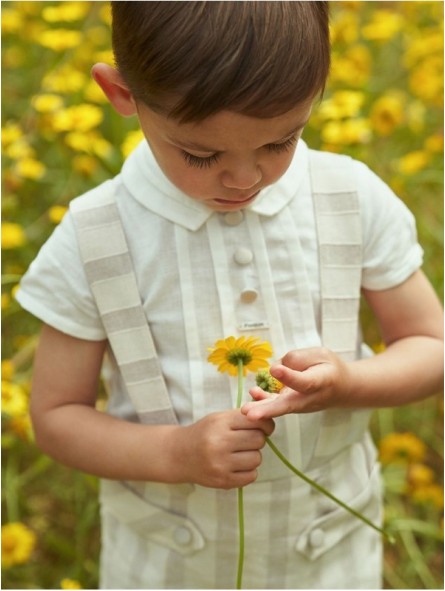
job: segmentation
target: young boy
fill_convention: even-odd
[[[422,256],[411,215],[385,184],[360,163],[335,155],[313,152],[299,139],[315,102],[323,90],[329,70],[328,7],[326,2],[113,2],[113,43],[117,69],[97,63],[92,74],[120,115],[138,117],[146,139],[130,156],[119,175],[78,199],[25,275],[17,297],[22,306],[45,322],[35,361],[31,412],[38,445],[59,461],[102,478],[102,588],[233,588],[238,557],[237,488],[244,487],[246,544],[243,586],[247,588],[379,588],[381,573],[381,543],[377,533],[296,478],[264,446],[268,434],[296,466],[376,523],[381,511],[376,453],[367,430],[368,408],[398,405],[430,395],[439,388],[442,370],[441,307],[420,268]],[[256,336],[271,343],[276,356],[285,355],[272,372],[287,386],[277,398],[252,388],[256,400],[234,410],[234,380],[207,363],[208,348],[229,335]],[[374,358],[363,358],[357,312],[360,290],[374,312],[388,348]],[[109,355],[106,375],[110,388],[108,414],[95,410],[97,383],[107,347]]]

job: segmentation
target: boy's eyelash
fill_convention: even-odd
[[[215,154],[211,156],[207,157],[198,157],[183,150],[181,151],[182,155],[187,165],[191,167],[195,167],[201,169],[205,168],[209,168],[219,160],[219,154]],[[288,150],[295,144],[297,140],[296,136],[294,136],[281,143],[271,144],[267,144],[266,147],[270,152],[280,153]]]
[[[213,164],[217,162],[219,158],[218,153],[208,157],[198,157],[187,152],[182,150],[182,155],[185,160],[187,165],[192,167],[196,167],[201,169],[208,168]]]
[[[292,137],[281,143],[273,144],[269,144],[267,145],[267,149],[272,152],[278,153],[289,150],[292,146],[294,146],[297,140],[297,136],[292,136]]]

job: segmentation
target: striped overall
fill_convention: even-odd
[[[233,588],[236,580],[238,537],[236,491],[214,490],[192,484],[166,485],[159,483],[105,481],[101,483],[102,529],[101,588],[208,588]],[[244,588],[269,588],[336,589],[379,588],[381,583],[381,543],[376,533],[296,477],[266,447],[257,481],[244,491],[246,542]],[[71,206],[86,274],[108,337],[113,362],[120,372],[127,392],[143,424],[177,423],[151,333],[141,302],[124,233],[110,183],[110,190],[95,200],[75,200]],[[349,362],[361,356],[359,310],[362,252],[359,204],[348,157],[336,156],[335,161],[320,152],[310,151],[311,182],[318,237],[322,308],[321,343]],[[346,502],[376,522],[380,519],[380,482],[373,444],[367,431],[369,411],[330,410],[304,415],[290,415],[279,418],[272,439],[294,464]],[[268,315],[275,332],[274,345],[280,343],[278,319],[271,306]],[[309,304],[307,312],[308,321],[315,323]],[[206,353],[202,351],[202,364],[206,363]],[[231,333],[214,335],[216,340]]]

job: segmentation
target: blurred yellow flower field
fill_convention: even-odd
[[[94,62],[113,63],[110,48],[110,10],[107,2],[6,1],[2,2],[2,312],[3,320],[2,373],[2,486],[2,585],[4,589],[97,588],[99,539],[96,479],[59,466],[39,452],[34,445],[29,416],[29,396],[32,362],[40,324],[21,310],[13,298],[20,278],[63,215],[70,200],[118,172],[123,161],[142,137],[133,118],[119,118],[89,75]],[[443,3],[438,1],[364,2],[350,0],[331,2],[333,54],[332,73],[323,101],[314,108],[312,119],[303,136],[311,147],[348,154],[365,162],[405,201],[417,219],[418,236],[425,252],[424,269],[443,298]],[[372,432],[380,453],[385,489],[385,527],[395,535],[398,543],[385,549],[385,586],[394,589],[443,589],[443,410],[441,393],[433,398],[398,409],[382,409],[373,413]],[[367,341],[377,351],[381,346],[380,337],[365,308],[362,320]]]

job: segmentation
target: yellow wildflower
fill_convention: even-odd
[[[63,94],[69,94],[77,92],[83,89],[89,78],[85,73],[76,69],[69,64],[65,64],[56,70],[52,70],[48,74],[44,76],[42,83],[42,88],[44,91]]]
[[[63,106],[63,100],[59,95],[46,93],[47,94],[43,94],[37,95],[32,99],[32,104],[35,110],[40,113],[50,113],[62,108]]]
[[[358,15],[351,12],[340,12],[336,18],[332,22],[330,27],[331,39],[332,43],[344,43],[348,45],[357,42],[359,30]]]
[[[101,158],[106,158],[110,154],[114,147],[104,138],[94,131],[90,131],[85,133],[81,133],[74,131],[67,134],[64,139],[65,143],[71,148],[76,151],[95,155]]]
[[[434,56],[425,60],[416,67],[411,70],[409,83],[412,93],[423,100],[429,101],[442,107],[443,102],[443,75],[444,65],[442,56]]]
[[[380,41],[386,41],[392,38],[402,29],[404,22],[403,17],[399,14],[396,13],[391,10],[387,10],[378,10],[374,11],[371,21],[362,28],[362,33],[365,38],[369,40]]]
[[[272,349],[269,343],[260,341],[255,337],[243,337],[236,338],[231,336],[216,342],[214,348],[209,349],[211,352],[208,358],[208,361],[218,366],[218,371],[223,372],[227,372],[233,376],[238,376],[237,368],[240,360],[243,364],[243,375],[245,376],[248,371],[256,371],[269,365],[267,359],[271,357],[272,353]]]
[[[18,161],[17,162],[14,169],[18,176],[23,178],[27,178],[33,180],[37,180],[43,177],[46,171],[45,165],[39,161],[33,158],[27,157],[29,158],[24,158]]]
[[[36,537],[33,531],[23,524],[18,522],[3,525],[1,529],[2,535],[2,551],[1,562],[3,568],[9,568],[15,565],[28,562],[36,544]]]
[[[81,32],[68,29],[49,29],[44,31],[43,31],[36,41],[45,47],[54,51],[59,52],[74,48],[80,45],[82,40]]]
[[[1,28],[2,34],[11,34],[18,33],[22,30],[23,24],[23,18],[21,14],[15,9],[10,8],[6,9],[2,7],[1,14]]]
[[[48,210],[48,216],[51,222],[55,224],[59,224],[64,216],[67,210],[67,206],[55,205]]]
[[[90,9],[89,3],[85,2],[75,2],[68,1],[60,3],[58,6],[48,6],[42,10],[42,16],[45,21],[53,23],[54,22],[63,21],[67,22],[80,20],[85,17]]]
[[[318,114],[325,119],[340,119],[348,117],[354,117],[359,114],[361,108],[364,102],[365,97],[363,91],[343,90],[334,93],[330,98],[323,101],[318,110]]]
[[[4,154],[11,159],[15,160],[19,160],[29,158],[33,158],[35,154],[34,150],[29,144],[25,137],[22,137],[9,144],[4,150]]]
[[[8,420],[8,425],[10,428],[17,436],[26,441],[29,441],[33,439],[33,433],[31,419],[29,414],[25,414],[12,417]]]
[[[430,156],[427,152],[419,150],[408,153],[397,161],[397,167],[398,171],[404,174],[408,175],[415,174],[425,168],[429,162]]]
[[[392,462],[410,463],[417,462],[421,462],[424,458],[426,454],[426,446],[417,436],[409,432],[403,433],[391,433],[386,436],[380,441],[379,446],[380,461],[384,464],[388,464]]]
[[[331,82],[338,82],[347,84],[353,87],[361,87],[367,80],[370,74],[372,59],[369,49],[365,45],[357,44],[340,54],[334,50],[331,56],[333,56],[330,76]]]
[[[76,580],[67,578],[63,578],[60,583],[61,585],[61,589],[82,589],[82,587],[80,583]]]
[[[370,115],[371,123],[373,128],[379,135],[386,136],[392,133],[402,122],[404,118],[404,102],[401,96],[388,94],[383,96],[376,100],[372,107]]]
[[[2,380],[10,380],[13,376],[15,371],[15,367],[13,361],[9,359],[6,359],[1,361],[1,376]]]
[[[23,133],[19,125],[13,122],[7,122],[4,128],[2,128],[1,139],[1,143],[2,147],[8,146],[18,141],[23,137]]]
[[[74,130],[81,132],[90,130],[98,126],[103,121],[103,112],[99,107],[89,104],[82,104],[69,107],[54,114],[53,121],[53,128],[57,131],[70,131]]]
[[[282,383],[271,375],[269,369],[264,369],[257,372],[256,377],[256,381],[257,385],[265,391],[271,393],[277,393],[284,387]]]
[[[330,121],[324,125],[321,134],[322,140],[329,144],[336,144],[347,145],[367,143],[371,139],[372,135],[369,120],[362,118],[357,118],[340,121]]]
[[[19,385],[5,380],[1,380],[1,408],[2,412],[11,417],[20,416],[26,414],[28,411],[28,398],[23,388]]]
[[[438,509],[442,510],[444,506],[444,501],[443,488],[437,484],[432,483],[425,486],[422,486],[414,489],[411,494],[411,498],[417,503],[422,504],[431,504],[438,508]]]
[[[442,153],[444,149],[444,138],[442,134],[435,134],[430,136],[425,140],[424,145],[425,149],[429,152],[434,153]]]
[[[87,177],[91,176],[94,173],[98,166],[97,160],[93,157],[89,155],[75,155],[72,160],[72,166],[75,171]]]
[[[136,131],[131,131],[127,134],[121,147],[122,154],[126,159],[133,150],[140,142],[144,137],[144,136],[141,130],[134,130]]]
[[[434,480],[434,473],[432,469],[424,464],[419,463],[415,463],[410,465],[408,471],[408,475],[407,475],[409,486],[412,488],[418,488],[427,485],[431,484]]]
[[[26,243],[26,235],[21,225],[16,223],[8,222],[3,222],[1,225],[1,249],[13,249],[18,248],[22,246]]]

